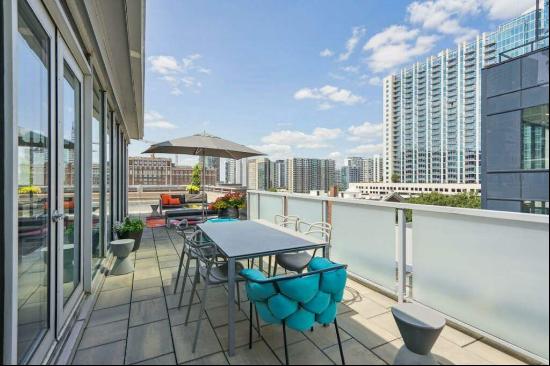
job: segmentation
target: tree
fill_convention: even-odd
[[[201,175],[202,169],[200,165],[197,163],[194,167],[192,172],[191,183],[187,188],[190,193],[198,193],[201,189]]]
[[[397,173],[393,173],[391,177],[391,182],[394,183],[400,183],[400,175]]]
[[[451,207],[472,208],[481,209],[481,200],[480,196],[474,193],[459,193],[455,195],[447,195],[436,192],[432,192],[427,194],[422,194],[418,196],[407,199],[406,203],[429,205],[444,206]],[[407,222],[412,221],[412,210],[406,210],[406,214]]]

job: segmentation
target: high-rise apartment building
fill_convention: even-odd
[[[291,158],[287,160],[287,172],[288,190],[297,193],[308,193],[312,190],[318,190],[327,191],[334,185],[335,179],[335,161],[330,159]]]
[[[382,182],[383,180],[384,159],[379,155],[375,155],[375,156],[363,159],[363,169],[362,182],[367,182],[371,183]]]
[[[277,188],[282,189],[287,188],[288,183],[287,182],[287,162],[284,160],[278,160],[274,162],[273,170],[274,180],[274,187]]]
[[[217,171],[216,182],[220,182],[220,158],[218,157],[214,157],[206,156],[205,159],[205,166],[207,170],[210,169],[216,169]]]
[[[536,11],[532,11],[502,25],[494,32],[481,34],[472,42],[459,44],[456,49],[448,49],[404,69],[393,75],[386,77],[383,81],[383,106],[384,182],[396,181],[406,183],[479,183],[481,174],[480,170],[481,152],[481,71],[482,67],[499,62],[502,53],[533,40],[535,36]],[[539,28],[542,32],[548,29],[548,0],[546,0],[540,13],[544,14],[539,22]],[[521,48],[510,52],[515,53],[521,52]]]
[[[260,157],[261,158],[248,159],[247,164],[247,171],[248,180],[247,188],[253,190],[267,190],[272,187],[271,162],[268,158]]]
[[[238,163],[236,160],[232,159],[226,159],[225,164],[225,183],[228,184],[236,184],[237,168]]]

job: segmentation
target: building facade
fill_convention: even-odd
[[[308,193],[315,190],[323,191],[327,192],[335,183],[335,161],[331,159],[292,158],[287,160],[287,177],[288,191],[296,193]]]
[[[128,166],[128,181],[130,186],[134,186],[143,185],[147,186],[180,185],[187,185],[191,184],[193,170],[193,166],[179,166],[174,164],[170,158],[162,158],[138,156],[136,157],[129,157]],[[216,185],[218,181],[219,171],[214,168],[206,168],[204,179],[205,185]]]
[[[281,189],[286,189],[288,185],[287,181],[288,177],[287,170],[287,164],[286,160],[276,160],[273,165],[274,188]]]
[[[502,54],[513,49],[518,45],[534,40],[536,24],[535,10],[502,25],[494,32],[479,35],[473,42],[459,44],[456,49],[448,49],[426,59],[385,78],[383,82],[383,147],[385,161],[384,182],[398,181],[405,183],[457,183],[472,184],[481,182],[481,71],[483,67],[496,63]],[[548,0],[545,0],[538,29],[542,32],[548,30]]]
[[[237,184],[237,161],[233,159],[226,159],[225,164],[225,183],[228,184]]]
[[[389,194],[396,193],[404,197],[416,196],[421,194],[434,193],[439,193],[447,195],[453,195],[461,193],[479,194],[481,190],[481,186],[478,184],[448,184],[426,183],[388,183],[381,182],[377,183],[353,183],[349,185],[349,192],[359,192],[361,197],[362,198],[379,200]]]
[[[127,215],[127,147],[130,140],[143,138],[144,33],[145,1],[62,1],[4,0],[0,6],[2,33],[1,51],[2,73],[0,132],[0,147],[2,151],[0,216],[2,291],[0,322],[1,351],[3,364],[55,364],[57,352],[72,333],[73,325],[82,320],[80,311],[95,298],[93,294],[104,279],[110,265],[109,243],[113,238],[113,224]]]
[[[261,158],[248,159],[247,164],[247,173],[248,177],[247,181],[248,183],[247,188],[253,190],[269,190],[273,186],[271,170],[271,162],[268,158],[260,157]]]
[[[484,152],[482,163],[482,207],[486,209],[545,214],[549,212],[549,52],[547,47],[483,69],[482,106],[482,148]]]
[[[217,173],[216,178],[216,183],[220,182],[220,169],[221,159],[218,157],[214,157],[206,156],[205,159],[205,166],[208,172],[208,170],[210,170],[215,169]]]

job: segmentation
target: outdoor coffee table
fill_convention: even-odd
[[[301,251],[321,248],[325,256],[328,242],[274,224],[264,220],[249,220],[245,221],[206,223],[197,225],[217,246],[222,255],[226,257],[228,261],[228,349],[230,357],[235,354],[235,281],[236,277],[235,268],[235,261],[273,255],[284,252]]]

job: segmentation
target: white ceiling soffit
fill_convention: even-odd
[[[111,0],[107,1],[88,1],[87,6],[101,54],[102,60],[105,64],[113,91],[114,97],[119,108],[130,138],[135,139],[143,139],[144,123],[144,60],[145,18],[145,0]]]

